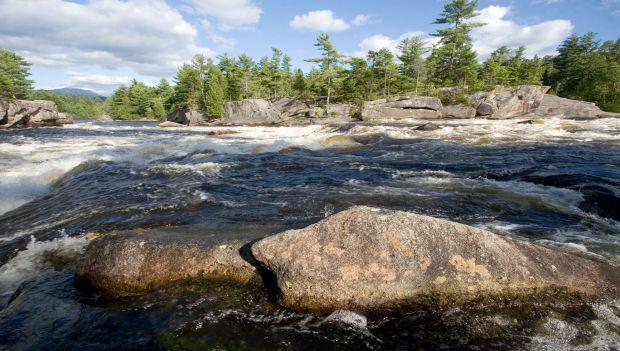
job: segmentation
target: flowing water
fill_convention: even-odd
[[[369,319],[366,325],[344,315],[345,324],[323,316],[296,314],[274,303],[264,293],[219,282],[179,286],[140,296],[110,300],[75,289],[70,261],[88,244],[86,233],[139,228],[257,238],[286,229],[302,227],[353,205],[369,205],[413,211],[444,218],[584,255],[620,267],[620,119],[578,120],[547,120],[524,125],[514,121],[458,120],[442,122],[438,131],[416,131],[414,126],[370,125],[159,129],[153,122],[81,122],[60,128],[0,131],[0,349],[209,349],[310,350],[333,349],[479,349],[620,350],[620,303],[483,308],[475,307],[444,311],[415,311],[396,316]],[[213,131],[227,129],[230,134],[208,135]]]

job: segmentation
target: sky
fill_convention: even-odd
[[[134,78],[153,85],[162,78],[171,79],[180,65],[199,53],[212,57],[226,53],[236,56],[244,52],[256,59],[271,53],[271,47],[278,47],[291,57],[295,66],[308,71],[312,66],[303,60],[319,55],[313,44],[318,33],[327,32],[340,52],[354,56],[362,56],[369,50],[377,50],[384,47],[394,51],[399,40],[407,36],[418,35],[433,43],[438,40],[430,34],[442,27],[432,23],[443,8],[444,0],[392,0],[372,1],[350,0],[328,1],[274,0],[0,0],[0,47],[16,52],[32,64],[31,72],[37,88],[44,89],[75,87],[92,90],[103,95],[108,95],[121,84],[127,84]],[[526,46],[528,56],[554,54],[558,45],[571,34],[597,33],[600,40],[614,40],[620,38],[620,0],[479,0],[479,16],[476,20],[487,24],[473,31],[472,36],[479,60],[483,60],[494,50],[503,45],[511,47]]]

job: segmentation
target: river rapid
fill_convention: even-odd
[[[620,267],[620,119],[576,120],[548,119],[525,124],[517,120],[492,121],[475,119],[435,122],[443,128],[433,131],[417,131],[414,125],[318,125],[298,127],[194,127],[163,129],[150,122],[107,122],[81,121],[64,127],[0,131],[0,349],[66,350],[71,349],[332,350],[485,349],[620,350],[620,302],[489,308],[474,307],[444,311],[414,311],[395,316],[368,319],[368,324],[331,322],[329,317],[294,313],[272,301],[266,294],[219,282],[172,287],[151,294],[112,300],[75,289],[71,261],[88,245],[87,234],[141,228],[180,233],[206,233],[230,237],[258,238],[287,229],[303,227],[353,205],[369,205],[410,211],[440,217],[584,255]]]

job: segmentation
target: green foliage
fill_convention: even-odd
[[[226,89],[226,84],[225,79],[217,65],[210,62],[207,69],[206,90],[206,101],[205,112],[210,117],[221,117],[224,113],[224,101]]]
[[[438,30],[435,36],[440,38],[439,44],[433,52],[430,58],[430,62],[433,70],[435,83],[446,86],[451,85],[466,88],[476,84],[478,65],[476,54],[473,50],[470,33],[473,28],[484,25],[471,20],[479,15],[476,11],[477,5],[477,0],[452,0],[444,5],[444,10],[434,23],[437,24],[448,24],[448,28]]]
[[[25,61],[22,57],[12,52],[0,48],[0,97],[11,99],[25,99],[32,90],[34,81],[28,79],[30,64]]]
[[[512,50],[504,46],[493,52],[483,65],[481,69],[480,76],[482,83],[487,86],[503,85],[506,86],[514,86],[527,84],[538,85],[542,84],[543,61],[537,57],[530,59],[524,58],[525,47],[521,47],[515,50]]]
[[[406,38],[399,44],[398,48],[401,53],[398,57],[401,63],[400,67],[400,72],[405,78],[414,82],[415,93],[418,94],[420,87],[420,85],[425,83],[427,71],[426,66],[426,62],[423,56],[431,50],[427,47],[427,43],[423,41],[420,37],[415,36]]]
[[[301,69],[297,69],[293,78],[292,88],[297,95],[301,98],[305,98],[307,95],[307,87],[305,75]]]
[[[543,59],[544,72],[543,77],[544,83],[550,85],[559,96],[595,102],[598,106],[607,111],[620,112],[620,40],[606,42],[602,44],[598,41],[594,33],[589,33],[583,36],[574,35],[564,41],[558,50],[560,54],[553,58],[547,58]]]
[[[105,113],[105,106],[103,101],[98,97],[80,95],[64,94],[52,93],[42,90],[37,90],[29,93],[26,99],[33,100],[47,100],[55,102],[59,112],[66,113],[76,118],[94,118]]]
[[[319,65],[322,78],[324,82],[327,95],[327,105],[330,105],[331,93],[336,87],[339,65],[341,64],[343,55],[339,53],[331,42],[329,36],[324,33],[317,37],[317,41],[315,45],[320,51],[322,56],[318,58],[309,59],[306,61],[320,64]]]

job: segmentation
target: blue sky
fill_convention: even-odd
[[[313,45],[315,37],[321,32],[328,32],[340,52],[352,55],[363,55],[367,51],[385,47],[394,51],[397,41],[409,35],[421,35],[432,44],[435,39],[429,35],[439,27],[431,23],[442,10],[444,0],[329,1],[235,0],[0,0],[0,47],[16,51],[33,64],[32,76],[39,88],[82,87],[105,94],[134,77],[152,84],[162,77],[171,78],[179,65],[197,53],[213,56],[227,52],[233,56],[245,52],[256,59],[270,54],[270,47],[278,47],[293,58],[294,65],[307,70],[311,67],[303,60],[318,55]],[[559,43],[572,33],[596,32],[602,40],[617,39],[620,35],[620,0],[479,0],[480,20],[488,24],[472,33],[475,47],[481,60],[499,46],[527,46],[529,55],[552,54]]]

